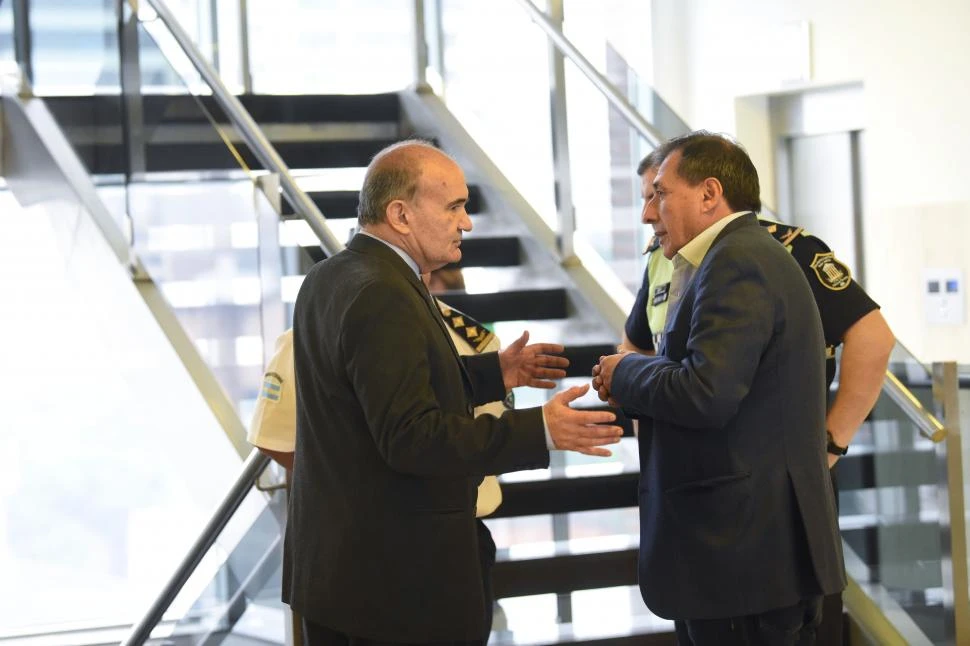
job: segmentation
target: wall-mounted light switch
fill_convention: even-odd
[[[926,319],[929,324],[946,325],[962,325],[964,321],[965,300],[964,298],[965,288],[961,270],[957,269],[923,269],[923,281],[924,299]]]

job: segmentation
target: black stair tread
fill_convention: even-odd
[[[289,168],[305,169],[318,168],[340,168],[366,166],[378,151],[394,142],[394,139],[367,139],[363,140],[341,140],[322,142],[274,142],[273,146]],[[146,168],[148,172],[164,172],[222,170],[235,170],[243,168],[222,142],[212,143],[183,142],[171,143],[148,144],[146,154]],[[96,145],[90,144],[78,144],[75,149],[89,171],[94,174],[120,173],[124,171],[123,148],[117,144]],[[248,147],[240,146],[238,151],[247,167],[252,170],[261,170],[262,166]]]
[[[845,491],[889,487],[911,487],[925,484],[936,485],[939,477],[939,468],[937,456],[933,450],[903,449],[888,451],[881,449],[875,453],[871,447],[857,446],[853,445],[851,452],[838,460],[837,475],[840,491]]]
[[[470,294],[466,292],[452,291],[440,294],[439,298],[449,305],[466,313],[472,317],[484,323],[507,320],[529,320],[558,319],[568,317],[568,304],[565,289],[560,287],[537,287],[524,289],[511,289],[489,293]]]
[[[392,123],[349,122],[345,123],[293,124],[259,124],[265,139],[275,143],[289,142],[324,143],[336,141],[377,139],[386,140],[399,137],[399,127]],[[200,123],[185,123],[152,125],[145,134],[145,143],[149,145],[192,143],[220,144],[227,139],[237,146],[245,143],[246,139],[237,129],[226,124],[215,126],[210,122]],[[75,145],[120,145],[123,141],[123,130],[119,127],[95,127],[65,123],[62,127],[68,139]]]
[[[315,234],[306,222],[293,216],[282,218],[281,242],[284,246],[299,245],[307,247],[319,247],[319,241]],[[475,226],[473,231],[466,234],[465,239],[508,236],[509,235],[502,227],[498,227],[491,223],[488,215],[474,215],[470,216]],[[345,243],[349,240],[357,225],[356,218],[330,218],[324,213],[329,227],[338,240]]]
[[[516,561],[497,561],[493,569],[493,586],[495,597],[500,598],[553,593],[560,594],[581,590],[634,585],[637,581],[637,547],[626,549],[545,557]]]
[[[499,267],[518,266],[521,262],[521,250],[520,241],[517,236],[468,236],[462,240],[462,258],[460,262],[447,266],[456,268],[475,267]],[[326,257],[319,244],[311,244],[303,247],[313,260],[318,262]]]
[[[369,122],[399,122],[401,117],[400,101],[395,93],[365,95],[243,95],[238,97],[257,124],[274,123]],[[166,95],[142,94],[142,107],[147,124],[168,123],[200,123],[209,121],[198,102],[220,123],[228,121],[212,96]],[[47,96],[43,99],[60,122],[80,125],[112,125],[120,123],[120,102],[119,97],[96,95],[92,96]]]
[[[502,482],[503,503],[490,518],[503,518],[515,516],[523,516],[632,507],[638,505],[638,493],[639,471],[606,475],[579,477],[555,477],[545,480]]]
[[[562,289],[538,289],[534,290],[519,290],[495,294],[475,295],[465,295],[461,298],[450,298],[447,303],[484,322],[505,317],[521,320],[561,318],[567,313],[565,295]],[[258,303],[240,303],[232,302],[231,289],[225,288],[223,294],[216,294],[212,300],[185,304],[176,302],[172,305],[181,312],[210,310],[208,315],[214,320],[225,320],[249,311],[258,311]],[[284,299],[284,304],[293,305],[290,301]]]
[[[325,191],[321,190],[307,191],[308,195],[328,219],[338,219],[351,218],[356,219],[359,196],[359,190],[353,189]],[[468,186],[469,192],[469,200],[466,204],[466,211],[470,214],[476,214],[482,211],[482,203],[480,187],[473,184]],[[292,209],[287,206],[283,214],[285,218],[293,215]]]

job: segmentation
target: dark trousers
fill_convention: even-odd
[[[747,616],[708,620],[679,620],[674,623],[679,646],[815,646],[816,642],[817,629],[821,619],[822,596],[802,600],[796,605]]]
[[[438,642],[428,646],[484,646],[488,640],[493,617],[492,571],[496,556],[496,547],[489,530],[481,520],[476,520],[479,548],[479,557],[483,578],[486,618],[486,630],[483,640]],[[406,646],[403,642],[393,642],[377,641],[345,635],[303,618],[303,646]]]

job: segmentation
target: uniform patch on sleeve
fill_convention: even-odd
[[[835,258],[833,252],[816,253],[813,260],[810,265],[820,282],[827,288],[834,291],[839,291],[848,287],[851,282],[851,276],[850,271],[846,265]]]
[[[670,282],[657,286],[654,290],[651,303],[654,306],[660,305],[668,300],[669,294]]]
[[[282,392],[283,382],[282,378],[276,372],[267,372],[264,376],[260,397],[275,402],[279,401]]]

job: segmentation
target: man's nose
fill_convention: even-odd
[[[643,224],[649,224],[658,220],[656,209],[652,207],[651,202],[647,200],[644,204],[641,215],[641,220]]]
[[[459,222],[459,228],[463,231],[471,231],[473,228],[473,224],[470,217],[467,212],[464,208],[462,217]]]

